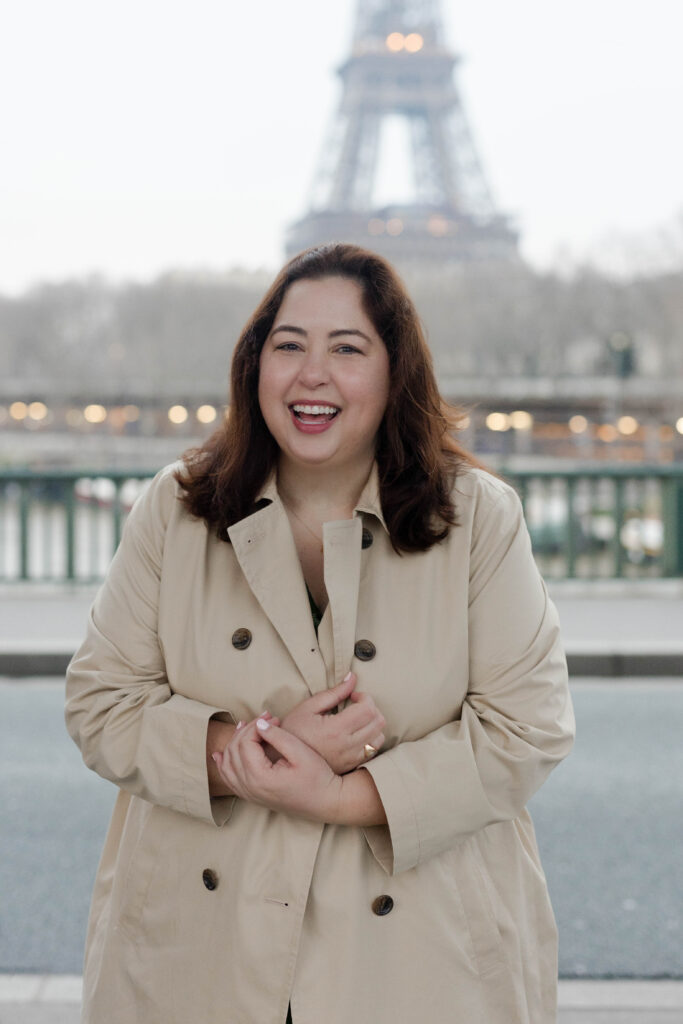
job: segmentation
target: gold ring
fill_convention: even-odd
[[[364,746],[365,759],[368,760],[374,757],[377,753],[377,748],[376,748],[370,744],[366,743]]]

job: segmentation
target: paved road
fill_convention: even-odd
[[[556,771],[531,804],[561,935],[560,973],[566,977],[631,977],[683,976],[683,813],[683,682],[657,679],[625,682],[574,681],[573,688],[579,731],[575,752]],[[79,973],[89,895],[113,797],[113,788],[83,768],[79,754],[64,732],[62,716],[63,683],[53,680],[0,682],[0,893],[0,971]]]

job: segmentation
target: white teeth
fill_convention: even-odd
[[[311,415],[330,415],[334,414],[338,411],[337,407],[322,405],[311,405],[297,404],[292,406],[293,410],[299,413]]]

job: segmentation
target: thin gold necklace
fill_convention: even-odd
[[[285,509],[292,513],[297,520],[301,523],[316,540],[320,546],[320,553],[323,553],[324,548],[323,545],[323,538],[306,523],[306,522],[285,499],[281,493],[280,496]]]

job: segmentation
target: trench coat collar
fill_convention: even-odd
[[[379,477],[377,463],[373,462],[372,468],[354,509],[354,514],[362,513],[371,515],[378,519],[385,531],[389,533],[382,511],[380,498]],[[277,487],[276,471],[273,470],[256,497],[256,502],[267,501],[272,502],[279,499]]]

